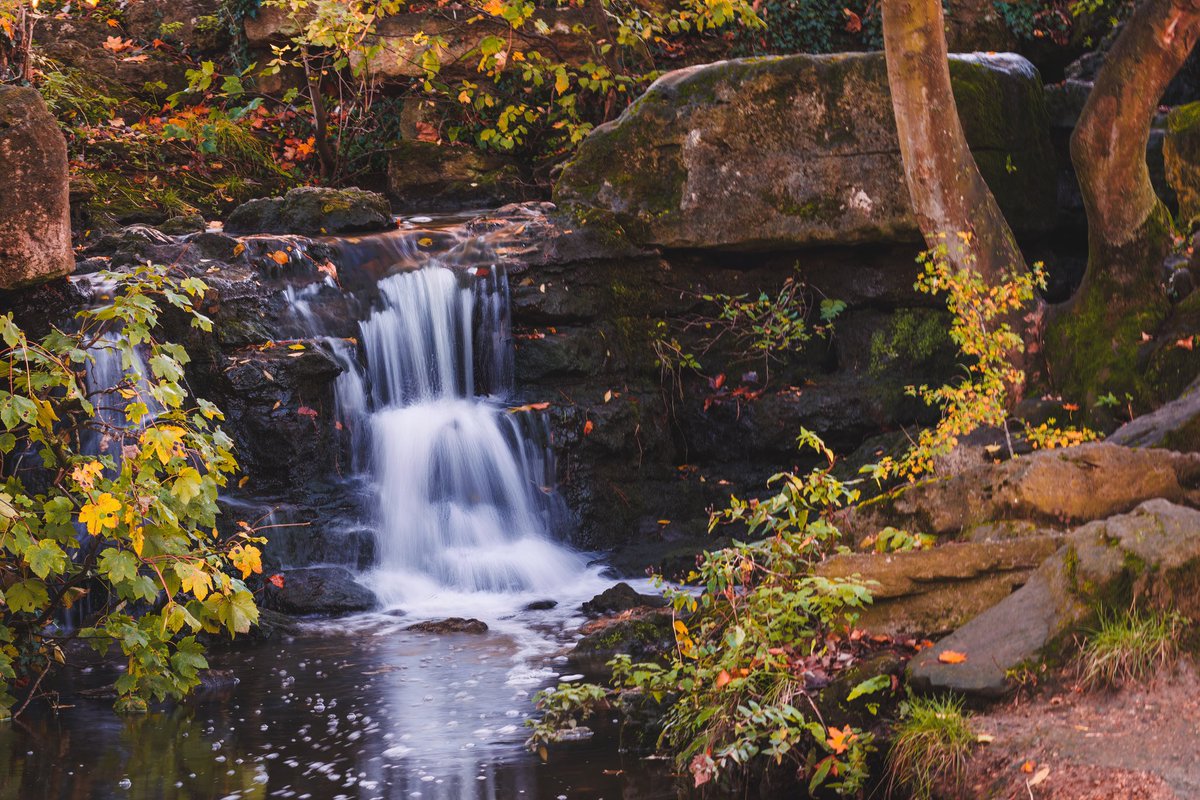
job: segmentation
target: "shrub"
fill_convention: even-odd
[[[207,330],[211,323],[191,306],[208,289],[200,279],[169,277],[163,269],[142,266],[123,276],[107,275],[118,286],[106,305],[80,312],[77,331],[54,330],[35,342],[8,315],[0,316],[0,373],[4,378],[0,392],[0,678],[0,716],[9,716],[16,702],[14,691],[25,691],[24,709],[49,671],[65,660],[64,640],[79,637],[103,655],[115,646],[126,659],[126,670],[116,682],[119,710],[143,710],[149,700],[181,696],[198,683],[198,670],[207,666],[196,633],[245,632],[257,620],[256,602],[241,579],[261,570],[259,540],[248,527],[222,542],[216,536],[217,492],[236,468],[231,442],[216,424],[222,413],[208,401],[190,399],[182,378],[187,351],[154,336],[162,306],[190,313],[193,325]],[[88,386],[85,370],[101,349],[119,354],[125,375],[115,386]],[[77,628],[60,624],[73,605],[84,611]]]
[[[686,590],[667,590],[674,614],[675,649],[660,662],[634,663],[625,655],[610,661],[618,701],[665,704],[659,745],[691,773],[696,787],[724,778],[760,759],[805,770],[814,789],[821,784],[843,794],[856,794],[866,781],[866,758],[874,747],[871,733],[849,726],[829,728],[813,710],[813,690],[806,675],[830,664],[850,662],[848,629],[870,596],[868,588],[858,581],[829,579],[814,575],[811,567],[838,544],[838,532],[826,515],[857,496],[832,475],[832,453],[807,430],[800,437],[801,444],[816,449],[829,460],[829,466],[803,475],[776,475],[783,490],[762,502],[732,500],[730,508],[713,516],[712,525],[738,521],[762,539],[707,554],[687,582],[700,588],[697,596]],[[599,709],[603,693],[574,686],[539,693],[536,704],[547,715],[534,725],[529,745],[539,749],[556,740],[568,719]],[[871,679],[852,689],[849,699],[890,687],[890,680]]]

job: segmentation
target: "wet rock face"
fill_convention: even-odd
[[[403,142],[388,154],[387,193],[397,208],[424,212],[490,207],[527,198],[532,188],[525,186],[514,162],[501,156],[482,153],[474,148],[463,146],[448,146],[414,140]]]
[[[282,588],[268,587],[266,601],[269,607],[290,614],[311,614],[334,615],[371,610],[378,604],[374,593],[357,582],[350,570],[343,567],[327,566],[288,570],[284,574],[284,584]]]
[[[68,168],[66,142],[37,90],[27,87],[0,86],[0,164],[4,165],[0,180],[0,289],[17,287],[67,274],[75,267],[71,244]]]
[[[388,230],[392,225],[390,208],[386,198],[379,194],[354,188],[336,189],[317,187],[303,187],[291,190],[282,197],[251,200],[234,209],[225,223],[225,231],[238,234],[254,234],[259,233],[317,235]]]
[[[919,237],[905,185],[882,53],[735,60],[683,69],[664,75],[618,119],[591,132],[555,187],[555,202],[573,207],[581,219],[607,219],[624,229],[635,242],[673,248],[767,249],[818,245],[916,241]],[[952,56],[951,75],[963,127],[979,167],[1011,224],[1019,231],[1047,231],[1055,217],[1055,170],[1040,80],[1033,66],[1017,55]]]

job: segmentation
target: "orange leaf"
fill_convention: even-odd
[[[846,32],[851,33],[857,33],[861,31],[863,26],[859,15],[847,8],[842,10],[847,17],[847,21],[845,27]]]
[[[594,429],[594,425],[591,420],[587,420],[584,425],[583,429],[583,433],[586,437],[590,435]]]
[[[717,677],[714,685],[717,690],[721,689],[732,681],[730,674],[726,670],[722,670]]]
[[[857,738],[848,724],[844,728],[840,729],[828,728],[829,737],[827,741],[827,745],[834,753],[839,755],[845,752],[848,748],[850,743]]]
[[[432,125],[426,122],[420,121],[415,123],[415,127],[417,134],[417,140],[424,142],[436,142],[440,139],[437,129]]]
[[[275,574],[268,577],[268,582],[277,588],[283,589],[285,584],[285,577],[281,574]]]
[[[1021,767],[1021,771],[1025,773],[1032,773],[1037,763],[1031,760],[1028,760],[1023,763]]]
[[[286,265],[289,261],[289,256],[281,249],[270,254],[270,258],[280,265]]]
[[[946,650],[939,654],[938,658],[939,662],[947,664],[960,664],[967,661],[967,655],[958,651]]]

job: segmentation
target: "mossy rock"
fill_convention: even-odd
[[[392,227],[391,211],[387,199],[380,194],[355,188],[338,189],[319,187],[302,187],[288,191],[283,197],[251,200],[237,207],[226,220],[225,231],[238,234],[297,234],[314,235],[382,231]]]
[[[1024,586],[909,662],[910,680],[918,690],[958,692],[996,698],[1008,692],[1008,675],[1020,666],[1044,658],[1056,658],[1074,633],[1093,623],[1099,610],[1124,611],[1137,606],[1176,610],[1195,622],[1200,614],[1200,511],[1155,498],[1126,513],[1090,523],[1074,531],[1060,550],[1044,562]],[[966,655],[965,662],[942,662],[941,657],[947,650]]]
[[[640,244],[674,248],[760,249],[828,244],[915,242],[920,238],[906,188],[882,53],[740,59],[681,69],[662,76],[616,120],[594,129],[564,170],[555,190],[555,202],[572,210],[582,222],[598,216]],[[1056,197],[1054,158],[1040,80],[1034,67],[1018,56],[975,54],[951,57],[952,83],[968,141],[1003,210],[1018,231],[1044,231],[1054,222]]]
[[[1179,202],[1179,215],[1182,223],[1200,222],[1200,101],[1172,109],[1167,121],[1167,132],[1164,144],[1164,157],[1168,183],[1175,192]]]

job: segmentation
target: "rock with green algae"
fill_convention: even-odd
[[[1200,220],[1200,101],[1172,109],[1167,120],[1167,129],[1163,152],[1168,182],[1178,197],[1180,218],[1185,222]]]
[[[555,200],[585,220],[598,218],[624,229],[636,243],[671,248],[757,249],[827,244],[920,241],[904,178],[882,53],[741,59],[681,69],[662,76],[620,118],[593,131],[564,170],[555,190]],[[966,136],[980,168],[1011,223],[1019,231],[1042,231],[1054,223],[1056,198],[1054,161],[1040,79],[1030,62],[1010,54],[952,56],[952,81]]]
[[[289,191],[281,197],[255,199],[238,206],[229,216],[225,223],[225,231],[237,234],[295,234],[314,235],[382,231],[392,227],[391,209],[386,198],[379,193],[353,188],[300,187]]]
[[[1196,621],[1200,615],[1200,512],[1158,498],[1139,505],[1134,511],[1089,523],[1069,534],[1064,545],[1042,565],[1023,587],[911,660],[908,671],[911,684],[920,692],[949,691],[990,698],[1003,696],[1008,690],[1008,671],[1054,654],[1055,647],[1094,618],[1099,608],[1126,609],[1133,603],[1176,610]],[[947,651],[965,655],[965,660],[940,658]]]

